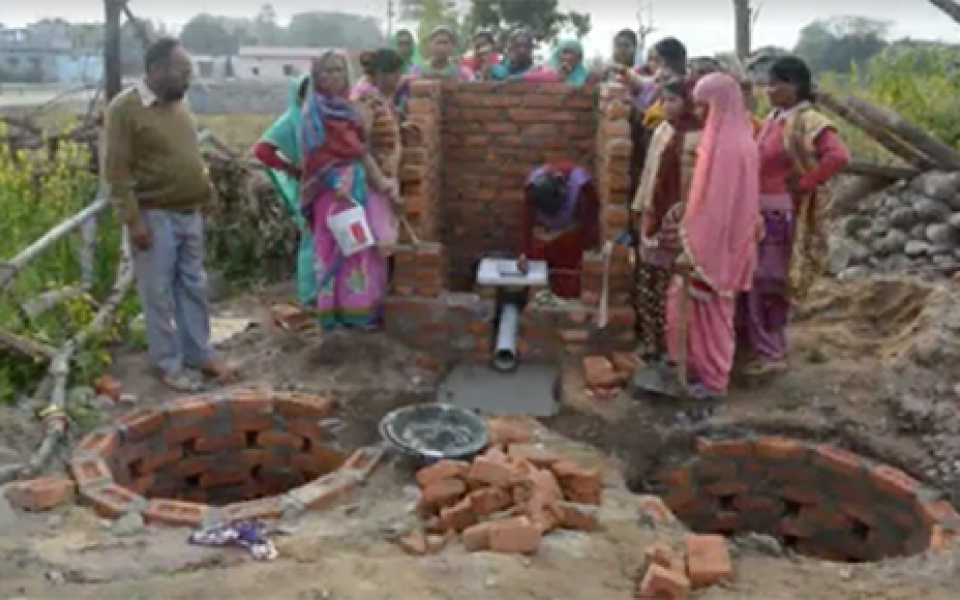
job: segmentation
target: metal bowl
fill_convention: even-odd
[[[379,430],[384,440],[401,452],[424,460],[453,459],[469,459],[484,450],[489,442],[487,422],[471,411],[456,406],[445,404],[431,403],[403,407],[388,414],[380,421]]]

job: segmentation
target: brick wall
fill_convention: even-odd
[[[399,248],[385,317],[388,330],[412,345],[452,360],[488,356],[496,307],[490,290],[474,289],[476,262],[493,252],[516,253],[519,249],[524,179],[531,169],[551,159],[570,158],[591,171],[598,189],[603,238],[610,241],[624,230],[628,218],[630,141],[629,112],[625,89],[616,85],[602,85],[599,89],[577,88],[559,84],[494,83],[453,84],[422,81],[414,84],[404,136],[403,166],[401,179],[405,213],[422,243]],[[525,360],[551,360],[584,347],[594,330],[602,292],[603,260],[599,253],[587,253],[584,258],[581,297],[560,308],[528,307],[521,317],[519,348]],[[633,345],[632,275],[628,252],[618,248],[610,262],[609,339],[625,349]]]
[[[441,179],[442,216],[441,241],[448,246],[448,285],[455,290],[471,290],[478,259],[494,252],[519,252],[524,180],[532,169],[552,159],[563,158],[572,159],[592,170],[595,150],[596,117],[593,89],[556,84],[502,83],[466,84],[450,83],[443,86],[441,102],[441,142],[442,156]]]

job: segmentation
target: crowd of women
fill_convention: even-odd
[[[311,73],[291,86],[289,108],[255,146],[255,155],[271,169],[271,178],[301,232],[297,274],[300,302],[317,309],[322,327],[378,328],[389,275],[389,258],[398,236],[400,137],[410,81],[420,78],[465,81],[535,81],[583,85],[600,80],[616,81],[629,88],[632,105],[634,216],[628,236],[636,250],[638,332],[647,363],[684,364],[689,392],[701,398],[725,395],[736,355],[743,357],[743,372],[755,376],[780,371],[786,366],[786,327],[790,306],[807,292],[824,261],[824,184],[846,166],[850,156],[832,124],[816,109],[810,71],[799,58],[779,57],[761,80],[772,108],[765,120],[756,119],[752,83],[725,70],[713,59],[688,59],[684,44],[671,37],[657,42],[641,65],[636,59],[638,37],[627,29],[614,38],[612,61],[601,70],[588,69],[578,41],[560,41],[545,65],[534,61],[535,38],[528,30],[515,30],[502,42],[489,32],[477,32],[465,57],[457,58],[457,38],[451,30],[441,27],[430,33],[425,57],[410,31],[398,31],[391,46],[362,55],[363,77],[351,85],[347,58],[331,51],[317,59]],[[549,182],[559,198],[567,181],[559,179]],[[344,232],[344,212],[356,215]]]

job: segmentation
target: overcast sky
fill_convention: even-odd
[[[773,45],[792,47],[801,27],[813,20],[838,14],[865,15],[872,18],[894,22],[893,36],[960,42],[960,27],[924,0],[753,0],[761,8],[754,36],[754,46]],[[692,55],[710,54],[733,49],[733,19],[732,0],[646,0],[645,4],[651,7],[656,30],[651,39],[671,35],[682,38]],[[253,16],[264,0],[131,0],[131,8],[137,16],[160,20],[177,28],[199,11],[234,16]],[[593,14],[594,31],[587,41],[592,53],[605,50],[613,33],[623,27],[636,26],[637,0],[560,0],[565,7]],[[3,24],[16,26],[45,17],[57,16],[71,20],[102,20],[102,0],[45,0],[41,2],[20,2],[8,0],[0,15]],[[351,11],[381,16],[385,16],[387,0],[356,0],[345,4],[342,0],[276,0],[271,3],[282,20],[294,13],[312,10],[342,10],[348,4]]]

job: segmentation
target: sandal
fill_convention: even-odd
[[[197,382],[192,379],[183,371],[174,373],[164,373],[159,376],[160,381],[168,388],[179,393],[194,393],[199,391],[201,386]]]

